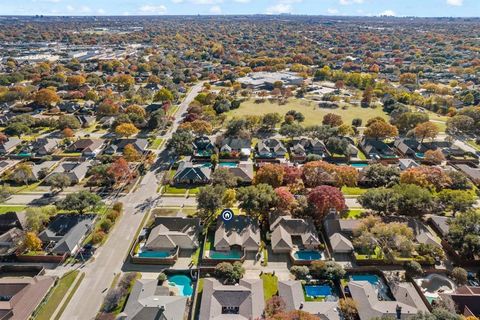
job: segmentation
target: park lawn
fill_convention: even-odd
[[[367,192],[368,190],[368,188],[352,187],[343,186],[341,190],[342,191],[344,195],[361,195]]]
[[[443,133],[446,132],[446,122],[438,122],[430,121],[433,123],[438,127],[439,131]]]
[[[34,318],[36,320],[50,320],[53,314],[63,298],[73,283],[80,271],[76,270],[66,274],[59,280],[57,284],[52,290],[47,298],[46,302],[40,306]]]
[[[268,300],[278,293],[278,280],[277,276],[274,275],[269,273],[265,273],[261,275],[261,277],[263,281],[264,293],[264,298],[266,302]]]
[[[364,108],[357,106],[350,106],[345,110],[340,108],[336,109],[317,108],[318,103],[313,101],[304,100],[295,98],[290,98],[286,104],[280,105],[275,102],[266,101],[258,104],[251,99],[242,103],[239,108],[228,112],[227,115],[228,119],[235,117],[244,117],[247,115],[263,115],[266,113],[276,112],[282,115],[282,116],[290,110],[295,110],[300,112],[305,116],[305,120],[303,123],[305,126],[322,124],[321,123],[325,114],[332,113],[342,116],[344,123],[351,124],[352,120],[356,118],[362,119],[364,124],[368,120],[375,117],[380,117],[388,119],[388,115],[380,108]]]
[[[16,212],[23,211],[23,210],[28,207],[24,205],[0,205],[0,214],[4,214],[8,212]]]

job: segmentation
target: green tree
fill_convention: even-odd
[[[206,186],[201,188],[196,198],[197,202],[197,207],[200,211],[200,216],[203,222],[208,223],[222,207],[222,201],[225,190],[223,186]]]
[[[35,180],[35,177],[33,173],[32,166],[31,164],[25,163],[21,163],[16,166],[12,174],[11,179],[17,183],[18,184],[23,184],[21,183],[28,185],[28,183]]]
[[[213,172],[211,176],[211,180],[214,186],[219,185],[219,186],[223,186],[227,188],[232,188],[236,186],[238,182],[238,180],[236,176],[228,169],[227,168],[219,167]]]
[[[450,244],[463,255],[468,258],[474,258],[474,255],[480,253],[480,212],[476,211],[468,211],[468,212],[458,215],[451,220],[449,228],[448,239],[449,244]]]
[[[25,134],[29,134],[31,131],[30,127],[27,124],[19,122],[13,122],[9,124],[8,124],[4,132],[10,136],[16,136],[20,137]]]
[[[237,199],[239,202],[239,208],[245,211],[248,215],[258,217],[265,217],[273,206],[274,206],[277,200],[277,196],[272,186],[265,184],[257,184],[259,185],[245,187],[238,189],[237,194]]]
[[[82,126],[81,125],[79,121],[75,116],[71,115],[64,115],[60,116],[57,123],[57,127],[59,130],[63,130],[67,128],[74,129],[78,129]]]
[[[25,212],[26,220],[26,229],[37,233],[43,230],[45,225],[48,223],[51,218],[57,214],[57,208],[53,204],[48,206],[40,207],[31,207],[27,208]]]
[[[51,190],[54,191],[58,190],[60,192],[62,191],[66,188],[71,185],[72,182],[68,175],[64,173],[57,173],[59,174],[54,174],[50,177],[48,178],[46,182],[50,185]]]
[[[174,154],[178,156],[187,155],[191,155],[193,152],[193,142],[195,138],[190,132],[186,131],[178,131],[173,133],[171,138],[168,143],[167,148]]]
[[[272,130],[275,129],[276,125],[280,123],[282,119],[280,114],[278,113],[268,113],[264,115],[262,122],[264,128],[268,130]]]
[[[163,103],[167,102],[171,102],[174,100],[174,96],[172,92],[168,89],[166,88],[162,88],[156,93],[154,97],[154,101],[162,102]]]
[[[101,198],[97,194],[87,191],[83,190],[78,192],[68,194],[65,198],[58,203],[58,207],[63,210],[69,210],[75,211],[80,214],[82,214],[88,210],[95,210],[98,206],[102,204]]]
[[[454,217],[458,211],[463,213],[473,208],[473,207],[477,200],[477,198],[474,193],[470,191],[458,190],[444,189],[437,194],[437,198],[440,205],[448,211],[451,211]]]

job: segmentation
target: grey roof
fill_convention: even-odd
[[[340,233],[333,233],[329,238],[330,243],[333,251],[336,252],[342,252],[353,251],[354,247],[351,241]]]
[[[242,162],[236,167],[227,167],[227,170],[233,174],[242,182],[250,182],[253,180],[254,174],[253,163],[249,162]]]
[[[182,249],[193,249],[198,247],[198,238],[200,230],[200,219],[196,218],[174,217],[156,217],[155,222],[155,226],[151,231],[146,243],[145,248],[149,250],[157,250],[166,249],[170,250],[178,247]]]
[[[320,244],[318,233],[312,220],[308,218],[306,219],[294,218],[290,216],[281,216],[275,217],[272,215],[273,220],[270,224],[270,230],[272,231],[271,240],[272,249],[292,249],[294,244],[292,238],[294,236],[298,236],[301,238],[303,246],[316,246]]]
[[[278,293],[279,295],[285,303],[285,307],[286,311],[301,310],[317,316],[323,320],[340,320],[340,316],[338,308],[338,302],[306,302],[302,285],[300,281],[289,280],[287,281],[278,281]]]
[[[32,172],[36,179],[39,179],[40,177],[40,172],[44,169],[50,170],[57,162],[58,161],[45,161],[43,162],[38,164],[34,164],[32,167]]]
[[[417,162],[412,159],[399,159],[399,166],[400,170],[405,170],[411,168],[418,167],[419,165]]]
[[[418,294],[414,297],[399,297],[400,301],[387,301],[379,300],[377,294],[375,287],[369,281],[349,281],[348,287],[352,297],[356,302],[360,320],[369,320],[373,318],[387,316],[392,316],[398,319],[397,311],[400,311],[400,319],[407,319],[418,313],[420,311],[424,311],[425,306],[419,309],[417,307],[417,303],[411,300],[418,298]],[[408,295],[412,293],[407,289],[397,289],[397,294]]]
[[[129,139],[118,139],[112,142],[112,143],[107,149],[110,147],[114,147],[116,152],[123,152],[124,148],[129,144],[133,146],[137,152],[142,153],[147,149],[148,144],[148,140],[146,139],[139,139],[131,138]]]
[[[185,312],[187,301],[187,297],[181,296],[170,296],[169,291],[167,287],[158,286],[158,281],[155,279],[138,279],[135,283],[130,294],[123,313],[126,316],[125,319],[132,320],[151,320],[155,319],[170,320],[183,320],[185,316]]]
[[[39,234],[39,237],[44,243],[53,242],[54,244],[51,252],[60,254],[67,253],[72,254],[85,236],[89,233],[93,226],[95,215],[89,215],[63,214],[61,215],[57,215],[44,231]]]
[[[278,139],[270,138],[272,139],[266,139],[262,140],[257,143],[257,151],[260,153],[267,153],[269,152],[279,154],[285,154],[287,151],[286,147],[284,146],[282,142]]]
[[[261,317],[265,306],[264,302],[263,283],[262,279],[241,279],[238,285],[223,285],[218,280],[210,278],[205,278],[204,283],[200,311],[199,320],[224,319],[255,319]],[[221,311],[226,309],[232,310],[236,310],[237,314],[225,314]]]
[[[22,143],[22,141],[20,138],[14,137],[9,137],[8,140],[2,143],[0,143],[0,152],[7,153],[11,151],[11,150]]]
[[[179,166],[173,178],[174,182],[179,182],[191,180],[194,182],[209,182],[211,173],[211,168],[200,165],[192,164],[194,163],[187,161],[183,161]]]
[[[234,137],[226,137],[221,143],[221,150],[233,150],[250,149],[251,147],[251,139],[246,139]]]
[[[72,182],[79,182],[85,177],[87,173],[89,168],[92,166],[90,162],[86,161],[84,162],[61,162],[53,171],[51,175],[60,173],[64,173],[68,175]]]
[[[57,148],[59,140],[58,139],[44,138],[39,138],[33,143],[32,147],[32,151],[37,154],[41,155],[45,155],[50,153],[56,148]]]
[[[219,215],[217,222],[217,228],[214,239],[214,248],[237,245],[243,248],[246,247],[251,248],[260,246],[260,229],[257,220],[247,216],[236,216],[231,220],[225,223]]]
[[[341,219],[335,218],[337,219],[325,219],[324,222],[325,231],[329,237],[334,234],[336,233],[347,234],[351,234],[360,225],[361,221],[362,220],[356,219]]]
[[[480,168],[478,167],[472,167],[465,164],[458,164],[457,166],[460,171],[461,171],[476,183],[480,183]]]
[[[24,211],[19,211],[21,212],[9,212],[0,215],[0,233],[5,232],[13,228],[18,228],[23,230],[25,228],[26,224],[26,216]]]
[[[430,218],[434,225],[441,231],[442,235],[442,236],[446,236],[449,232],[449,223],[450,219],[449,217],[433,215]]]
[[[68,147],[68,150],[73,151],[79,151],[85,153],[89,153],[93,152],[98,149],[104,144],[104,140],[102,139],[93,139],[87,138],[89,139],[80,139],[78,140]]]

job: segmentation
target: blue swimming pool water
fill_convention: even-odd
[[[332,295],[332,290],[331,286],[327,285],[306,285],[305,288],[305,292],[307,296],[314,297],[324,297]]]
[[[419,158],[424,158],[424,153],[418,152],[417,151],[416,156]]]
[[[299,251],[296,251],[294,254],[295,259],[300,260],[317,260],[322,259],[322,253],[318,251],[310,250],[303,250]]]
[[[190,277],[186,275],[184,275],[178,274],[180,275],[176,275],[168,276],[168,279],[169,285],[177,287],[180,295],[189,297],[192,296],[193,290],[192,281]]]
[[[236,162],[220,162],[219,165],[221,167],[233,168],[238,167],[238,163]]]
[[[242,252],[237,250],[231,250],[227,252],[223,252],[211,250],[209,253],[209,257],[212,259],[236,259],[240,259],[242,256]]]
[[[368,166],[368,163],[353,163],[349,165],[353,167],[356,168],[364,168]]]
[[[141,252],[137,255],[140,257],[149,258],[164,258],[172,256],[170,255],[172,254],[168,251],[143,251],[145,252]]]
[[[373,285],[375,286],[379,284],[380,283],[380,279],[377,275],[369,274],[355,274],[350,276],[350,280],[355,281],[367,281]]]

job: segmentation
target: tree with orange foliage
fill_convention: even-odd
[[[78,88],[83,85],[86,81],[85,77],[81,75],[74,75],[67,77],[66,81],[68,85],[72,88]]]
[[[437,136],[439,132],[439,128],[438,127],[435,123],[428,121],[427,122],[421,123],[417,125],[414,129],[414,133],[416,137],[421,139],[421,143],[423,143],[424,139],[433,139]]]
[[[427,150],[424,155],[424,160],[429,163],[437,165],[440,165],[442,162],[446,160],[446,159],[443,153],[440,149],[435,149],[437,150]]]
[[[51,105],[60,101],[60,98],[54,90],[49,88],[43,88],[45,89],[40,89],[35,95],[33,99],[36,103],[43,106],[48,107],[53,106]]]
[[[332,113],[328,113],[323,117],[322,124],[324,125],[328,125],[332,127],[337,127],[342,125],[343,123],[342,117],[339,115]]]
[[[380,139],[385,139],[385,138],[398,136],[398,129],[394,126],[388,123],[383,119],[376,119],[378,120],[374,121],[369,124],[367,124],[367,127],[364,132],[364,135],[369,138]]]
[[[283,184],[284,170],[284,166],[277,164],[266,164],[260,168],[254,178],[253,182],[255,185],[262,184],[267,184],[275,188],[279,187]]]
[[[413,184],[418,186],[436,190],[438,191],[445,188],[449,187],[452,181],[448,175],[441,168],[435,167],[423,166],[419,166],[421,167],[410,168],[402,172],[400,176],[400,182],[403,184]]]
[[[275,193],[276,193],[278,198],[277,207],[278,208],[282,210],[288,211],[292,209],[295,205],[296,201],[294,196],[290,191],[288,187],[280,187],[275,189]]]
[[[133,176],[133,174],[129,166],[127,161],[122,157],[119,157],[115,162],[110,165],[107,171],[113,178],[115,182],[115,184],[119,185],[119,184],[130,181]]]
[[[119,136],[124,137],[128,137],[137,134],[139,131],[133,124],[129,123],[122,123],[115,128],[115,133]]]
[[[67,127],[68,128],[63,129],[62,132],[63,136],[66,138],[70,138],[74,137],[74,131],[71,129]]]

